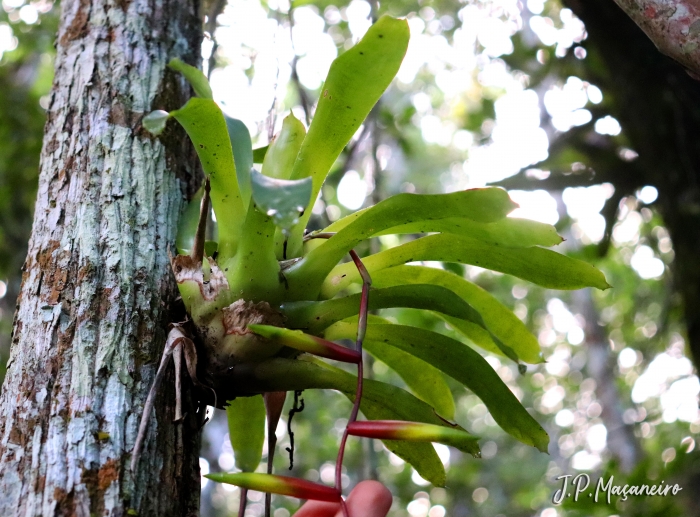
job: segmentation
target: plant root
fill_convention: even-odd
[[[290,447],[285,448],[289,454],[290,463],[289,470],[293,470],[294,454],[294,434],[292,430],[292,424],[293,418],[296,413],[300,413],[305,409],[303,397],[300,399],[302,391],[294,391],[294,402],[293,406],[290,410],[288,420],[288,432],[290,439]],[[302,403],[299,406],[299,400]]]
[[[141,419],[137,436],[132,454],[130,469],[132,473],[135,473],[140,457],[148,426],[148,421],[154,406],[156,394],[165,375],[168,360],[175,349],[180,343],[186,337],[179,326],[174,326],[168,335],[165,346],[155,378],[151,387],[144,406],[144,411]]]
[[[277,440],[275,432],[280,419],[281,414],[286,398],[286,392],[268,392],[263,395],[266,411],[267,420],[268,442],[267,474],[272,474],[275,451]],[[270,517],[271,513],[271,493],[265,493],[265,517]]]
[[[172,355],[175,366],[175,379],[176,401],[174,422],[181,422],[185,416],[182,412],[182,381],[181,370],[183,354],[189,376],[195,386],[212,391],[215,407],[217,402],[217,394],[213,389],[200,382],[197,376],[197,353],[194,343],[179,324],[174,324],[169,333],[157,372],[148,394],[145,404],[132,454],[130,469],[133,475],[136,471],[148,429],[149,420],[155,403],[156,395],[165,375],[169,359]]]

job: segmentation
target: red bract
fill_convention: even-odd
[[[353,422],[348,425],[349,434],[356,436],[382,439],[397,440],[417,440],[422,438],[428,434],[435,434],[445,428],[428,424],[395,420],[382,420],[380,421],[359,421]]]
[[[354,422],[349,423],[347,428],[350,435],[387,440],[399,440],[419,442],[437,442],[453,446],[476,457],[480,457],[480,452],[476,438],[464,430],[458,427],[449,427],[424,423],[403,421],[383,420]]]
[[[257,334],[278,343],[295,349],[307,353],[334,360],[356,364],[361,361],[362,355],[358,351],[350,349],[316,336],[310,335],[300,331],[265,325],[248,325],[248,329]]]
[[[335,488],[297,478],[257,473],[215,473],[204,476],[213,481],[231,484],[241,488],[305,499],[332,502],[341,502],[341,492]]]

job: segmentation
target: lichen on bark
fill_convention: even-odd
[[[189,87],[165,66],[173,56],[195,64],[198,59],[201,34],[197,3],[186,0],[65,0],[62,7],[53,90],[45,133],[35,215],[14,325],[11,355],[0,401],[0,516],[96,515],[123,516],[130,508],[142,515],[197,515],[199,483],[196,424],[191,420],[172,426],[174,399],[171,391],[165,395],[152,419],[142,462],[134,480],[128,467],[143,404],[157,366],[176,294],[168,257],[184,198],[195,190],[195,156],[187,148],[185,133],[172,128],[157,140],[141,129],[140,119],[152,109],[174,109],[188,99]]]

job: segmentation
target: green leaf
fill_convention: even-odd
[[[411,262],[432,260],[470,264],[512,275],[547,288],[569,290],[591,287],[605,290],[610,287],[602,273],[590,264],[552,251],[537,247],[521,248],[508,248],[493,246],[479,240],[448,234],[438,234],[421,238],[362,259],[370,273]],[[328,298],[360,278],[352,262],[334,267],[324,282],[321,291],[321,297]]]
[[[251,174],[253,199],[258,209],[273,219],[274,223],[285,231],[297,223],[307,204],[311,195],[312,183],[310,177],[299,180],[285,180],[268,177],[253,170]]]
[[[470,322],[437,313],[435,314],[447,323],[459,334],[467,338],[472,342],[483,349],[500,356],[506,357],[518,363],[523,359],[510,347],[498,339],[494,339],[493,334]],[[536,363],[544,362],[541,356]]]
[[[282,128],[279,134],[275,136],[272,142],[269,146],[265,155],[262,168],[262,174],[269,177],[285,180],[289,179],[292,173],[292,169],[297,157],[306,133],[303,123],[291,113],[284,118]]]
[[[176,240],[176,247],[179,254],[188,254],[193,247],[200,214],[200,206],[204,190],[203,185],[197,191],[190,202],[187,205],[180,218]]]
[[[442,373],[437,369],[412,355],[380,342],[366,342],[364,348],[375,357],[386,364],[397,373],[416,396],[435,408],[436,412],[448,420],[453,420],[455,415],[455,403],[450,389]]]
[[[226,409],[230,441],[233,449],[237,469],[246,472],[254,472],[261,460],[263,445],[265,437],[265,409],[262,394],[249,397],[240,397],[228,402]]]
[[[264,159],[268,150],[269,146],[265,146],[259,148],[253,149],[253,159],[254,163],[261,164],[264,162]]]
[[[336,58],[332,64],[325,82],[313,119],[294,166],[291,179],[310,177],[314,178],[311,201],[313,203],[332,165],[360,126],[398,71],[408,46],[409,30],[407,20],[399,20],[383,15],[356,45]],[[296,226],[290,244],[294,257],[300,252],[303,231],[310,217],[312,205],[308,203],[305,214]]]
[[[167,122],[171,116],[171,114],[162,110],[154,110],[143,118],[142,123],[143,127],[155,136],[159,136],[165,127]]]
[[[452,273],[440,269],[421,266],[397,266],[372,273],[373,285],[379,288],[405,284],[430,284],[442,286],[449,289],[471,305],[481,316],[488,330],[509,347],[523,361],[533,364],[542,362],[539,342],[515,314],[484,289]],[[447,317],[447,321],[477,344],[488,351],[507,356],[493,340],[490,334],[474,323]]]
[[[223,265],[224,273],[227,279],[230,291],[238,298],[260,302],[265,301],[273,305],[277,304],[283,299],[284,285],[279,277],[280,267],[275,254],[274,245],[275,226],[272,218],[254,207],[254,202],[252,199],[245,220],[242,232],[235,257]],[[255,198],[255,189],[252,196]],[[258,176],[258,172],[252,171]]]
[[[383,362],[398,374],[417,397],[434,407],[438,414],[449,420],[454,419],[455,405],[451,391],[443,375],[438,369],[408,353],[396,348],[377,341],[365,341],[362,347],[377,359]],[[343,320],[326,329],[325,338],[331,340],[344,339],[348,336],[353,336],[353,329],[357,330],[357,318],[353,321]]]
[[[459,217],[455,212],[454,217],[436,218],[432,217],[399,225],[373,233],[371,237],[391,234],[442,233],[450,233],[478,239],[491,244],[517,248],[535,246],[550,247],[560,244],[564,239],[558,234],[554,226],[526,219],[512,218],[505,217],[495,222],[479,222],[467,217]],[[321,231],[326,232],[339,232],[365,213],[374,207],[370,207],[349,215],[337,221]]]
[[[185,129],[193,143],[201,162],[205,174],[209,176],[211,184],[211,198],[218,225],[219,243],[219,262],[223,263],[235,253],[246,211],[240,195],[232,149],[224,116],[217,104],[211,99],[191,98],[184,107],[171,113]]]
[[[205,241],[204,252],[205,256],[209,257],[213,257],[217,251],[218,249],[218,242],[214,241]]]
[[[250,172],[253,166],[253,155],[251,138],[247,126],[240,120],[224,115],[232,148],[240,193],[244,206],[248,205],[251,194],[251,185]]]
[[[462,191],[449,194],[432,195],[398,194],[387,199],[372,207],[347,217],[343,227],[332,237],[311,251],[299,262],[290,268],[286,274],[291,288],[295,290],[297,282],[302,284],[304,290],[316,291],[326,274],[353,248],[361,241],[395,226],[453,217],[457,216],[481,222],[493,222],[502,219],[517,206],[509,197],[505,190],[498,188],[486,188]],[[335,231],[332,224],[327,231]]]
[[[386,199],[375,205],[356,212],[338,220],[321,231],[326,232],[340,232],[352,224],[356,232],[363,232],[364,238],[390,232],[385,229],[407,224],[428,224],[432,221],[468,219],[474,222],[491,223],[501,221],[518,206],[510,198],[506,190],[495,187],[469,189],[445,194],[397,194]],[[514,221],[526,221],[523,219],[510,219]],[[387,222],[384,217],[391,217]],[[360,226],[357,221],[362,221]],[[542,225],[552,228],[550,225]]]
[[[504,430],[523,443],[534,446],[543,452],[547,452],[549,437],[542,427],[534,420],[484,358],[465,344],[443,335],[423,329],[400,325],[368,324],[366,336],[367,341],[379,341],[398,348],[427,362],[466,386],[483,401],[494,419]],[[336,330],[329,330],[337,339],[345,327],[338,326]]]
[[[483,321],[479,313],[466,302],[453,292],[445,287],[427,284],[403,285],[371,290],[369,298],[369,310],[376,310],[386,308],[401,307],[434,310],[455,317],[483,325]],[[307,333],[318,334],[333,323],[357,314],[359,310],[361,294],[357,293],[345,297],[322,301],[309,301],[289,302],[282,305],[281,309],[287,318],[287,323],[290,328],[304,329]]]
[[[558,234],[553,226],[535,221],[508,217],[492,223],[482,223],[464,218],[451,217],[446,219],[432,220],[405,224],[385,230],[376,235],[399,234],[432,233],[436,232],[457,234],[477,239],[493,245],[518,248],[535,246],[550,247],[560,244],[564,239]]]
[[[183,74],[194,90],[196,95],[205,99],[213,99],[213,94],[206,76],[197,68],[185,63],[178,58],[174,58],[169,62],[168,67]]]
[[[353,401],[356,388],[356,376],[317,360],[304,361],[276,358],[262,363],[242,365],[236,369],[241,383],[251,390],[272,391],[291,391],[305,389],[334,389],[340,391]],[[382,382],[365,379],[361,410],[369,420],[401,420],[422,422],[449,427],[453,427],[441,419],[429,405],[402,389]],[[444,486],[445,480],[444,468],[431,444],[394,441],[383,442],[387,448],[412,465],[422,477],[437,486]]]
[[[293,167],[306,133],[304,125],[290,113],[283,121],[282,129],[274,138],[268,148],[263,161],[262,175],[287,181],[291,176]],[[286,244],[289,234],[286,228],[278,228],[275,237],[276,256],[281,260],[286,259]],[[303,206],[312,204],[309,190],[309,199]]]

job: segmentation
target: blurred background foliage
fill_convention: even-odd
[[[379,442],[355,439],[349,446],[344,480],[350,485],[363,478],[379,478],[396,496],[390,515],[418,517],[471,516],[642,516],[700,515],[697,492],[700,464],[696,443],[700,426],[697,398],[700,388],[693,364],[695,306],[700,293],[693,242],[700,242],[695,176],[700,169],[697,137],[700,126],[698,87],[679,66],[660,55],[609,0],[450,0],[386,1],[344,0],[215,0],[204,3],[206,37],[202,47],[203,67],[225,112],[246,122],[256,147],[265,145],[289,109],[308,123],[330,62],[362,36],[374,17],[386,12],[408,18],[413,39],[397,79],[336,165],[315,206],[312,225],[319,227],[397,192],[447,192],[496,182],[508,187],[521,207],[514,215],[553,223],[567,240],[558,250],[595,262],[615,288],[602,292],[552,292],[503,275],[457,264],[429,264],[459,273],[494,293],[522,319],[539,338],[546,361],[520,374],[515,363],[489,356],[490,364],[551,434],[549,456],[517,443],[500,430],[478,398],[453,383],[457,421],[479,437],[484,457],[479,461],[443,446],[435,446],[449,473],[446,488],[432,487]],[[60,9],[50,1],[2,0],[0,27],[0,378],[8,355],[12,317],[31,223],[42,129],[49,103],[54,38]],[[304,392],[305,409],[293,419],[295,451],[291,475],[331,482],[337,445],[350,407],[346,398],[332,392]],[[556,506],[552,501],[559,475],[589,473],[593,482],[614,475],[614,484],[677,483],[684,488],[677,496],[613,498],[611,504],[586,498]],[[234,463],[224,416],[218,413],[206,427],[201,463],[204,471],[232,470]],[[202,516],[233,516],[238,506],[238,489],[203,481]],[[382,316],[459,337],[443,321],[411,310],[390,310]],[[290,440],[286,409],[277,432],[276,471],[288,473]],[[369,375],[401,385],[401,379],[381,362],[369,359]],[[299,506],[296,500],[275,498],[275,517],[288,517]],[[262,515],[262,496],[252,493],[247,515]],[[376,250],[397,244],[398,237],[383,236],[368,244]]]

